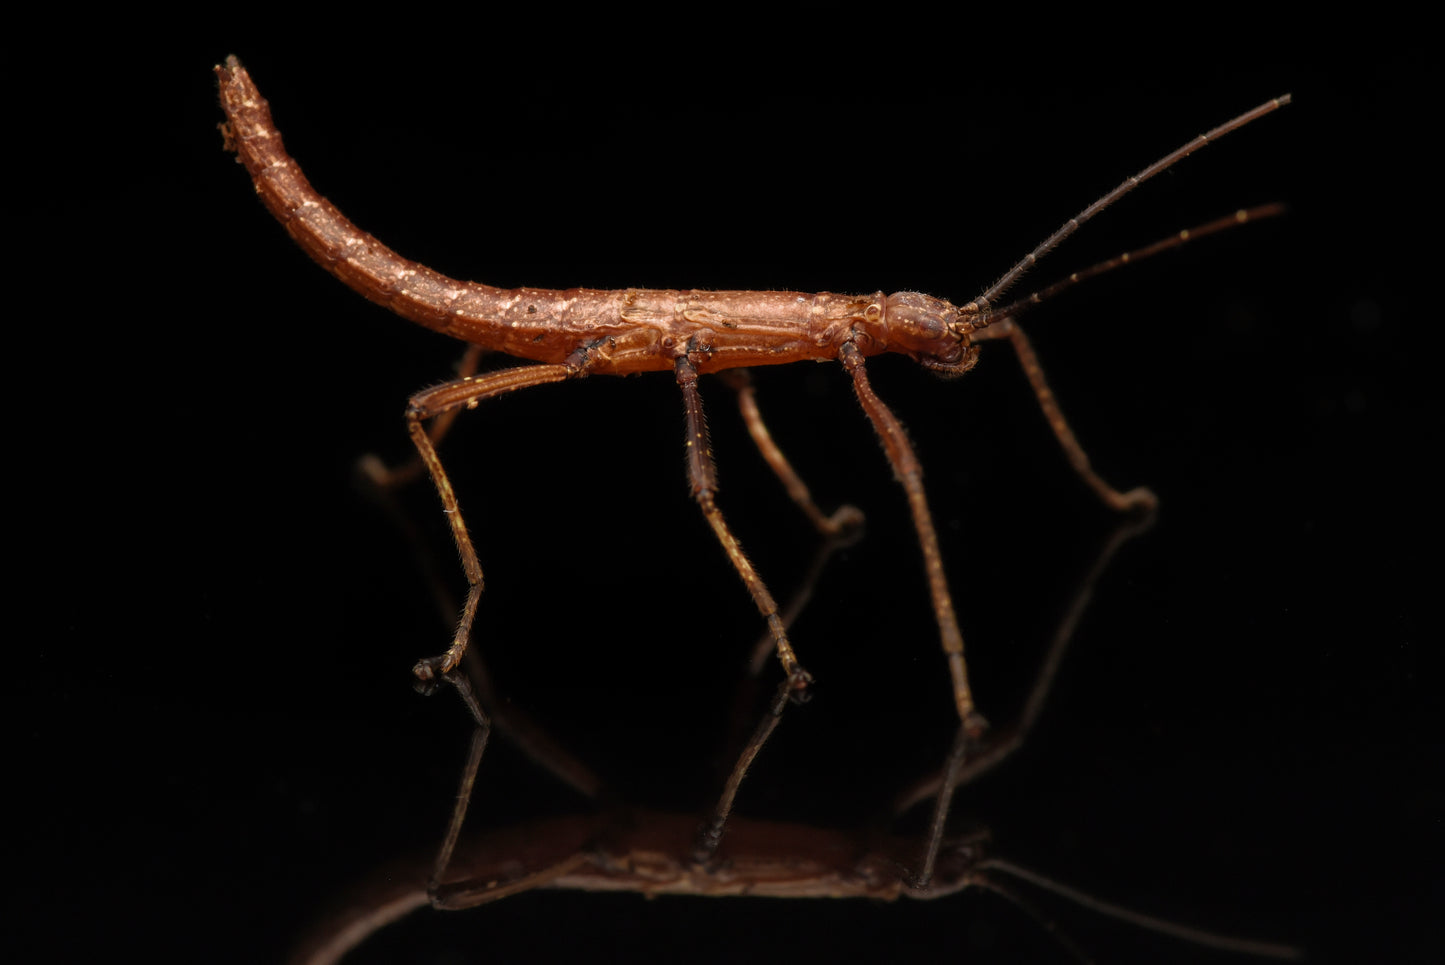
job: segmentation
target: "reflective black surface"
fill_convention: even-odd
[[[1259,42],[1231,68],[1210,58],[1139,55],[1079,63],[1052,49],[975,74],[900,57],[844,70],[778,36],[740,52],[667,34],[668,56],[622,56],[642,42],[612,35],[603,51],[564,39],[467,58],[397,51],[301,57],[295,47],[220,34],[181,54],[139,59],[71,112],[94,146],[73,152],[82,205],[27,212],[78,224],[89,243],[127,237],[88,277],[117,286],[94,303],[127,308],[120,318],[96,318],[65,282],[34,324],[75,333],[43,360],[48,388],[18,414],[42,417],[49,436],[16,464],[46,482],[35,604],[46,628],[12,645],[24,719],[12,732],[38,813],[19,836],[44,940],[59,960],[96,936],[164,958],[276,961],[330,899],[381,863],[439,841],[469,733],[453,695],[416,696],[407,669],[447,639],[411,550],[390,519],[351,485],[358,456],[406,457],[405,398],[448,375],[457,347],[373,308],[309,263],[255,201],[244,174],[221,152],[209,65],[234,51],[253,71],[294,154],[322,192],[391,246],[440,270],[501,285],[921,290],[964,302],[1082,205],[1186,139],[1266,98],[1292,90],[1297,103],[1187,160],[1100,218],[1027,277],[1020,291],[1244,205],[1283,199],[1292,212],[1094,281],[1029,315],[1026,326],[1083,443],[1111,482],[1154,487],[1162,514],[1101,579],[1034,736],[1013,761],[959,794],[955,820],[993,829],[995,852],[1111,901],[1220,932],[1297,943],[1316,961],[1426,961],[1438,944],[1423,915],[1439,897],[1440,766],[1432,754],[1437,513],[1426,494],[1441,412],[1410,230],[1419,176],[1409,57],[1350,76]],[[685,490],[678,391],[662,376],[545,387],[468,414],[444,449],[490,580],[477,634],[501,690],[636,805],[702,813],[716,792],[731,704],[759,621]],[[777,437],[826,508],[853,501],[869,515],[866,538],[832,563],[793,638],[818,687],[811,704],[790,710],[737,805],[749,815],[856,827],[946,754],[954,722],[907,509],[840,367],[808,366],[757,372],[760,401]],[[983,712],[1000,725],[1013,717],[1078,575],[1113,522],[1068,471],[1006,347],[989,344],[975,373],[944,384],[902,359],[870,363],[875,388],[907,424],[924,465]],[[913,906],[531,894],[469,914],[422,914],[377,939],[356,961],[810,960],[952,956],[974,962],[1071,960],[1033,921],[990,894]],[[704,385],[729,520],[779,597],[800,577],[815,541],[752,451],[724,386]],[[475,818],[481,827],[586,807],[503,743],[484,762]],[[1038,896],[1046,914],[1096,961],[1229,961]],[[419,489],[402,500],[456,590],[451,553],[433,495]]]

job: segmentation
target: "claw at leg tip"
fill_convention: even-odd
[[[976,740],[982,737],[989,729],[989,723],[983,716],[976,711],[972,711],[963,719],[963,726],[969,740]]]
[[[416,663],[412,669],[413,674],[422,682],[431,682],[450,671],[454,665],[449,664],[445,657],[422,659]]]
[[[1156,494],[1150,489],[1146,487],[1138,487],[1124,494],[1124,510],[1128,512],[1136,512],[1142,514],[1152,513],[1159,505],[1159,500]]]

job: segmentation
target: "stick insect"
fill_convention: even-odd
[[[779,694],[801,700],[812,681],[795,652],[778,606],[716,504],[717,481],[698,383],[698,376],[801,361],[836,361],[844,367],[908,500],[959,721],[969,740],[979,740],[988,728],[971,688],[963,641],[923,483],[921,466],[899,420],[870,385],[866,359],[886,353],[903,354],[941,377],[960,377],[977,363],[982,342],[1003,340],[1012,345],[1057,440],[1079,477],[1109,508],[1121,512],[1149,510],[1157,500],[1146,487],[1121,492],[1096,473],[1053,397],[1017,315],[1061,288],[1127,260],[1278,211],[1278,205],[1247,210],[1106,263],[1010,305],[1000,301],[1030,267],[1094,216],[1143,183],[1200,148],[1290,103],[1287,94],[1261,104],[1190,141],[1119,184],[1050,235],[982,293],[962,306],[916,292],[851,295],[773,291],[506,289],[452,279],[399,255],[353,224],[314,189],[284,147],[267,103],[235,57],[217,68],[227,145],[245,166],[264,205],[317,263],[368,299],[441,334],[533,363],[458,379],[414,394],[405,414],[410,437],[439,494],[470,587],[448,650],[417,662],[413,673],[425,682],[453,673],[467,650],[483,588],[482,568],[436,445],[457,412],[511,392],[589,376],[671,371],[683,398],[688,481],[694,498],[766,624],[785,676]],[[790,495],[823,535],[831,538],[858,521],[856,511],[824,514],[773,441],[759,414],[744,402],[744,419],[761,452]],[[772,729],[760,726],[729,779],[703,848],[714,848],[741,778]]]

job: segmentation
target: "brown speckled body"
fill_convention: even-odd
[[[244,69],[233,58],[218,69],[229,142],[252,177],[261,200],[294,239],[320,265],[367,298],[437,332],[522,359],[545,363],[567,363],[579,349],[586,349],[586,373],[619,375],[672,369],[676,358],[688,356],[699,373],[804,360],[837,361],[843,343],[853,343],[865,357],[892,351],[944,366],[958,365],[967,350],[966,338],[948,325],[959,317],[959,310],[947,302],[914,293],[851,295],[781,291],[624,290],[501,288],[453,279],[401,256],[358,227],[318,193],[285,150],[267,104]]]

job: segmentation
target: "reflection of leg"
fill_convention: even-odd
[[[472,714],[476,723],[466,763],[463,770],[459,788],[444,840],[436,859],[428,885],[428,893],[436,904],[439,886],[450,864],[469,805],[480,763],[491,733],[491,722],[476,699],[466,675],[453,670],[444,679],[455,685],[464,702]]]
[[[569,752],[524,710],[514,703],[502,700],[497,695],[484,662],[476,650],[470,648],[464,660],[465,676],[456,670],[449,679],[462,678],[470,682],[475,694],[473,699],[466,692],[462,695],[475,721],[484,708],[490,708],[487,718],[497,731],[536,765],[587,799],[595,800],[604,794],[601,780],[588,766]]]
[[[976,340],[1008,338],[1033,389],[1039,404],[1066,457],[1076,472],[1107,506],[1116,511],[1122,512],[1154,508],[1158,499],[1148,488],[1140,487],[1123,493],[1112,487],[1092,470],[1089,459],[1064,417],[1048,384],[1037,357],[1023,330],[1013,319],[1005,318],[974,334]]]
[[[736,762],[726,782],[719,802],[700,833],[694,847],[693,860],[701,864],[707,863],[715,853],[723,835],[724,826],[731,812],[737,792],[750,766],[776,727],[793,691],[788,680],[784,680]]]
[[[497,834],[484,847],[478,848],[475,841],[470,845],[459,877],[450,881],[442,881],[450,853],[445,851],[439,858],[428,891],[432,906],[444,910],[466,909],[545,886],[588,862],[598,833],[598,823],[590,818],[565,818],[550,820],[542,831],[526,826]],[[478,745],[485,743],[485,736],[474,740],[469,766],[473,775],[480,753]],[[449,835],[449,844],[455,844],[454,835]],[[465,803],[459,800],[459,814]]]
[[[967,756],[969,740],[967,728],[961,725],[956,736],[940,780],[923,856],[918,870],[909,883],[913,888],[926,889],[931,881],[942,841],[953,794],[959,782],[959,773]]]
[[[492,730],[494,716],[484,711],[484,704],[500,707],[493,694],[483,661],[474,650],[467,653],[467,673],[455,669],[443,678],[453,685],[472,716],[476,725],[445,838],[435,861],[427,890],[433,904],[440,908],[468,907],[536,886],[523,884],[539,875],[545,878],[561,874],[582,860],[570,854],[561,861],[523,879],[509,880],[504,890],[496,882],[482,883],[474,881],[444,882],[470,803],[480,765]],[[504,732],[527,756],[590,799],[601,794],[600,781],[590,770],[528,720],[518,724],[515,711],[504,716],[500,711],[495,714],[497,729]]]
[[[1152,512],[1122,519],[1105,538],[1094,558],[1079,580],[1054,632],[1050,644],[1017,720],[1009,726],[995,730],[987,743],[965,762],[955,764],[952,754],[942,773],[933,775],[907,789],[895,800],[894,813],[901,814],[925,799],[941,794],[951,767],[954,786],[966,784],[999,764],[1022,745],[1044,708],[1059,666],[1080,620],[1092,599],[1094,587],[1122,546],[1151,527],[1155,518]]]

